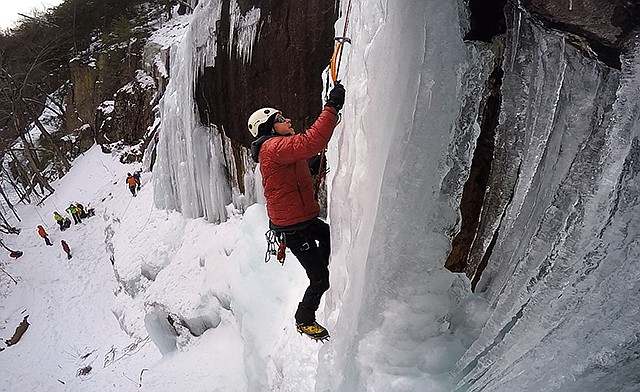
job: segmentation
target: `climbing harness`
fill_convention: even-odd
[[[286,254],[286,248],[285,233],[279,233],[274,230],[270,230],[265,233],[265,235],[267,242],[267,250],[265,254],[265,264],[270,260],[271,256],[275,256],[280,264],[284,265]]]

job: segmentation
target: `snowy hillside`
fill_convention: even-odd
[[[143,172],[142,189],[137,197],[131,197],[123,178],[137,167],[122,165],[96,147],[75,162],[71,172],[55,185],[57,192],[39,207],[29,206],[21,209],[23,232],[6,245],[24,251],[24,256],[3,266],[19,283],[14,284],[3,278],[3,299],[0,303],[3,339],[9,339],[26,314],[30,325],[20,341],[2,352],[2,375],[11,391],[46,390],[91,391],[137,391],[142,379],[143,390],[238,391],[264,389],[253,380],[276,380],[283,372],[297,378],[296,384],[312,387],[314,358],[319,346],[299,338],[291,326],[289,310],[296,305],[298,293],[305,289],[304,273],[293,258],[281,267],[277,261],[264,264],[263,234],[266,229],[265,206],[255,205],[243,216],[235,216],[222,225],[213,225],[200,219],[188,220],[177,214],[152,207],[153,184]],[[208,317],[202,324],[212,327],[199,337],[171,340],[172,332],[162,330],[168,326],[162,308],[156,308],[158,303],[169,304],[172,310],[187,316],[205,308]],[[52,211],[62,211],[70,202],[80,202],[95,209],[97,214],[61,233],[53,219]],[[305,362],[291,361],[289,369],[279,369],[282,364],[271,363],[268,357],[276,353],[284,357],[304,354]],[[44,225],[54,246],[46,246],[35,230],[37,225]],[[60,246],[61,238],[69,243],[73,257],[69,261]],[[162,268],[153,280],[143,278]],[[126,289],[116,278],[131,283]]]

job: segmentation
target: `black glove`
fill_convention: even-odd
[[[344,87],[340,82],[336,82],[334,88],[330,91],[328,100],[326,105],[335,108],[338,112],[342,108],[345,98],[345,91]]]

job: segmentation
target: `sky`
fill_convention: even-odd
[[[19,13],[29,15],[33,9],[46,9],[57,5],[63,2],[63,0],[48,0],[44,1],[40,0],[22,0],[18,1],[8,0],[4,0],[2,6],[2,11],[0,14],[0,28],[6,28],[10,27],[20,18]]]

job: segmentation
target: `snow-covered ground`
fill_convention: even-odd
[[[124,181],[127,173],[137,168],[132,165],[124,165],[95,147],[75,161],[72,171],[54,185],[57,191],[40,206],[19,206],[22,234],[4,237],[9,248],[25,251],[17,261],[4,256],[3,267],[18,283],[2,273],[0,311],[0,336],[5,340],[11,338],[17,326],[28,315],[29,328],[17,344],[7,347],[2,343],[0,376],[7,391],[41,391],[50,390],[83,391],[241,391],[266,389],[264,382],[283,384],[277,378],[287,376],[287,386],[298,385],[303,390],[312,390],[319,345],[298,335],[293,327],[293,312],[306,284],[305,272],[291,255],[281,267],[277,261],[264,262],[266,219],[264,206],[255,204],[242,216],[235,216],[222,225],[210,224],[201,219],[186,220],[176,213],[155,209],[151,204],[153,188],[147,173],[143,173],[141,190],[137,197],[132,197]],[[170,304],[172,311],[197,312],[193,307],[208,307],[220,324],[198,337],[184,338],[173,342],[165,341],[161,330],[155,345],[145,328],[144,311],[162,301]],[[61,233],[53,219],[53,211],[63,212],[70,202],[79,202],[96,210],[96,215]],[[147,290],[133,297],[117,282],[111,254],[121,278],[140,276],[141,266],[157,265],[162,259],[172,261],[151,280],[139,281]],[[45,227],[54,246],[46,246],[35,230],[39,224]],[[69,243],[74,258],[68,260],[60,245],[62,238]],[[291,359],[284,366],[268,360],[273,353]],[[167,349],[164,358],[156,344]],[[146,320],[152,331],[154,322]]]

